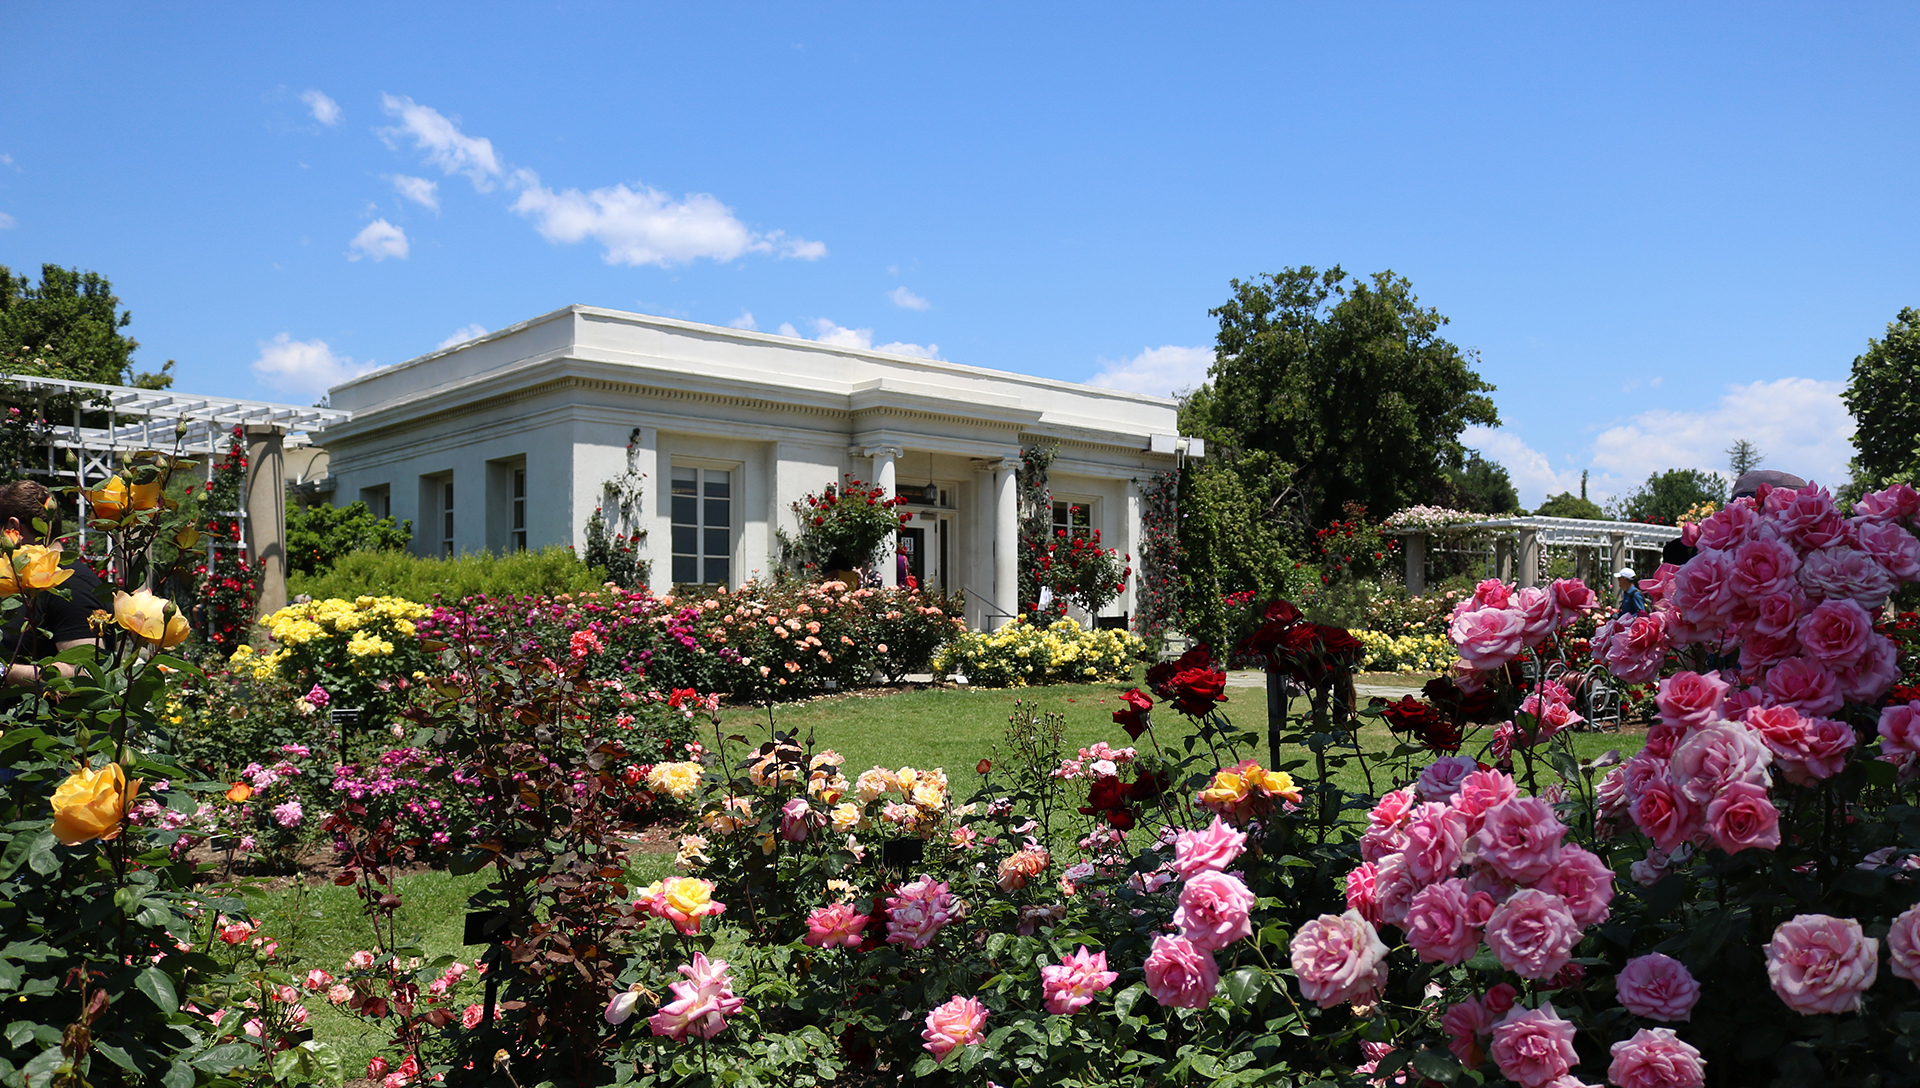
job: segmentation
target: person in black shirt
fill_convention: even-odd
[[[74,561],[71,575],[57,589],[22,599],[22,606],[8,610],[0,627],[0,661],[6,665],[5,685],[9,687],[36,687],[41,680],[37,661],[77,646],[101,643],[89,621],[105,596],[102,579],[83,561]],[[19,536],[19,543],[42,543],[33,523],[37,518],[48,523],[48,539],[57,539],[59,534],[57,507],[49,507],[50,492],[45,486],[28,480],[0,485],[0,529]],[[58,666],[64,675],[73,675],[72,666]]]

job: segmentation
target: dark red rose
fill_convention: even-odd
[[[1175,674],[1169,684],[1174,693],[1170,699],[1176,711],[1194,718],[1202,717],[1211,712],[1217,703],[1226,701],[1224,694],[1226,674],[1222,671],[1208,667],[1185,669]]]
[[[1131,739],[1138,739],[1149,727],[1149,713],[1153,703],[1152,698],[1134,687],[1120,697],[1127,705],[1126,709],[1113,712],[1112,720],[1121,726]]]
[[[1171,784],[1171,776],[1169,772],[1162,770],[1155,772],[1141,772],[1128,789],[1128,795],[1131,800],[1137,803],[1149,802],[1165,794]]]
[[[1497,694],[1493,688],[1487,688],[1472,694],[1467,693],[1447,677],[1436,677],[1424,686],[1423,693],[1430,702],[1456,724],[1468,722],[1487,724],[1492,721]]]

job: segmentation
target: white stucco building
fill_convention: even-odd
[[[330,453],[335,504],[366,500],[377,511],[413,521],[415,549],[427,555],[579,544],[608,482],[631,471],[646,477],[636,528],[644,528],[655,593],[679,583],[740,583],[775,567],[775,527],[796,530],[791,503],[850,474],[911,498],[901,547],[924,586],[967,593],[970,624],[990,627],[1015,604],[1015,467],[1023,444],[1058,443],[1050,479],[1061,527],[1098,527],[1106,545],[1133,554],[1139,537],[1138,481],[1176,464],[1175,401],[963,365],[583,306],[572,306],[344,383],[331,390],[331,405],[353,413],[318,437]],[[1131,586],[1106,614],[1132,612]]]

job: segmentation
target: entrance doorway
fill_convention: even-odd
[[[901,528],[896,538],[900,579],[900,584],[904,585],[906,576],[911,575],[921,589],[930,592],[949,593],[958,587],[950,585],[953,516],[945,511],[920,511],[915,516],[915,523]]]
[[[900,584],[907,585],[907,577],[911,576],[913,585],[927,588],[927,531],[917,526],[899,529],[897,544]]]

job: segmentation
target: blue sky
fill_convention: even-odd
[[[1918,6],[1908,5],[753,5],[329,5],[313,17],[280,5],[8,5],[0,19],[0,264],[31,272],[47,261],[104,272],[132,313],[144,368],[176,358],[180,390],[307,403],[340,377],[576,302],[936,355],[959,362],[1164,393],[1201,381],[1228,281],[1301,264],[1404,274],[1461,346],[1477,350],[1505,426],[1467,438],[1510,469],[1530,505],[1591,471],[1596,498],[1669,467],[1719,468],[1734,438],[1756,441],[1772,466],[1840,483],[1851,422],[1837,400],[1853,357],[1920,293]]]

